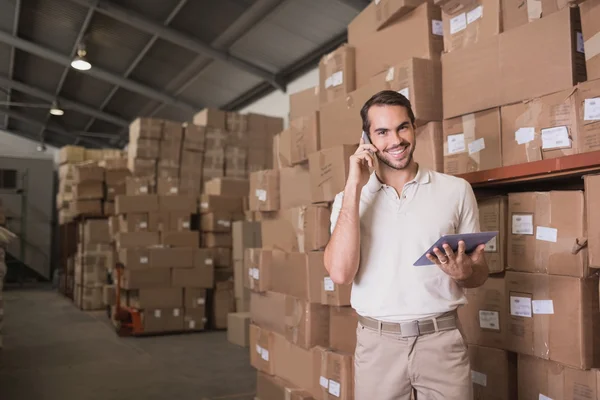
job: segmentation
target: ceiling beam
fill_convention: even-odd
[[[17,36],[21,9],[21,0],[16,0],[14,13],[13,28],[12,32],[13,36]],[[9,65],[9,77],[11,80],[14,74],[14,70],[16,47],[11,47],[11,51]],[[9,117],[7,114],[5,117],[5,121],[4,125],[8,128],[9,121]],[[12,100],[12,92],[9,90],[7,98],[9,102]]]
[[[122,118],[75,101],[73,101],[63,97],[56,97],[51,93],[49,93],[35,87],[10,79],[6,76],[0,74],[0,86],[4,86],[11,89],[19,91],[46,101],[50,104],[55,98],[63,107],[75,110],[84,114],[109,122],[118,126],[128,127],[130,122],[127,120]]]
[[[74,58],[80,43],[83,39],[87,31],[92,19],[94,12],[94,8],[90,8],[87,13],[76,38],[70,54],[70,58],[73,59]],[[54,94],[54,102],[57,98],[61,92],[71,67],[66,65],[60,78]],[[47,113],[46,122],[41,130],[40,130],[39,134],[42,135],[46,129],[47,124],[51,117],[51,113]]]
[[[133,81],[129,79],[125,79],[118,75],[102,69],[98,67],[93,67],[87,71],[79,71],[77,72],[88,74],[96,78],[122,87],[155,100],[179,107],[188,111],[193,112],[197,111],[198,107],[187,103],[172,96],[143,84]],[[4,31],[0,31],[0,41],[35,55],[65,66],[70,66],[72,59],[55,51],[18,37]]]
[[[152,35],[156,34],[162,39],[168,41],[192,51],[229,64],[256,76],[268,82],[276,88],[285,91],[285,86],[280,83],[275,74],[249,62],[236,57],[226,52],[216,49],[194,37],[150,20],[143,16],[129,9],[124,8],[112,2],[105,0],[99,0],[95,10]],[[95,0],[70,0],[78,4],[93,7]]]
[[[132,73],[154,44],[159,38],[155,33],[142,50],[129,66],[123,75],[125,79]],[[175,17],[187,2],[189,0],[180,0],[165,20],[163,24],[167,27]],[[100,105],[99,109],[102,110],[106,107],[117,91],[121,86],[115,85]],[[95,118],[90,118],[84,128],[84,132],[88,132],[95,120]]]

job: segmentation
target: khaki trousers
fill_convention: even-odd
[[[357,344],[355,352],[355,400],[409,400],[414,387],[417,400],[471,400],[473,395],[469,360],[466,343],[459,329],[446,330],[411,338],[404,338],[394,334],[385,333],[366,327],[359,323],[357,329]]]

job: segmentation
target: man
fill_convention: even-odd
[[[353,284],[351,303],[359,315],[355,356],[355,400],[408,400],[412,389],[416,390],[419,400],[469,400],[472,396],[470,369],[466,346],[458,326],[456,308],[466,302],[462,288],[481,286],[489,276],[482,245],[468,256],[462,241],[456,253],[446,245],[429,255],[430,266],[414,267],[414,263],[442,234],[479,232],[478,209],[472,189],[465,180],[429,170],[415,162],[413,155],[416,145],[414,115],[408,99],[393,91],[381,91],[367,101],[361,111],[363,127],[372,145],[361,139],[359,148],[350,158],[349,174],[344,191],[336,196],[331,217],[332,235],[324,256],[325,265],[333,281],[338,284]],[[368,166],[376,170],[370,175]]]

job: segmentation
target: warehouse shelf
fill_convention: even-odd
[[[600,172],[600,151],[572,155],[520,164],[463,174],[459,175],[470,183],[474,187],[487,187],[515,183],[531,181],[549,180],[557,178],[576,177],[591,173]]]

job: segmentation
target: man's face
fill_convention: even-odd
[[[370,138],[373,145],[379,150],[376,154],[379,161],[391,168],[399,170],[406,168],[411,162],[413,153],[415,149],[415,136],[414,127],[411,122],[406,108],[402,106],[386,106],[377,105],[371,107],[368,112],[368,116],[370,123]]]

